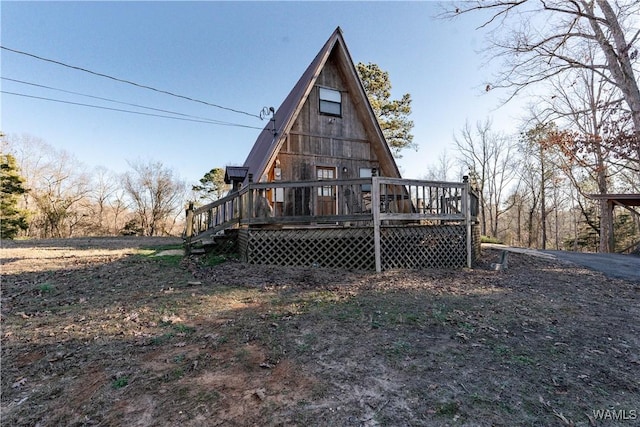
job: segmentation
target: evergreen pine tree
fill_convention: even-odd
[[[28,229],[27,212],[18,208],[18,197],[28,191],[23,187],[24,179],[20,176],[15,158],[10,154],[2,154],[0,157],[0,239],[12,239],[17,235],[20,230]]]

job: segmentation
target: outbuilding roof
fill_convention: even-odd
[[[629,207],[630,206],[640,206],[640,194],[592,194],[588,196],[593,199],[603,200],[603,199],[616,204]]]
[[[247,176],[248,172],[248,168],[239,166],[227,166],[225,169],[225,175],[224,179],[225,183],[230,184],[230,183],[240,181],[240,182],[244,181]]]

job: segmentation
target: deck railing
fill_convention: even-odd
[[[478,203],[477,196],[471,190],[467,179],[459,183],[375,177],[340,180],[324,180],[293,182],[280,181],[256,183],[251,182],[240,190],[212,203],[196,208],[191,203],[186,213],[185,241],[187,245],[230,228],[245,226],[275,226],[279,227],[320,225],[342,227],[370,225],[378,236],[380,224],[441,224],[455,222],[467,224],[468,236],[471,236],[470,226],[477,214]]]

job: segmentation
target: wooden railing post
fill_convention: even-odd
[[[238,204],[237,210],[238,208],[238,219],[239,225],[244,217],[244,210],[243,195],[239,194],[238,195],[236,199]]]
[[[253,218],[254,202],[254,197],[252,185],[253,183],[253,174],[250,173],[248,176],[248,192],[247,190],[248,198],[248,207],[247,218],[249,219]]]
[[[191,240],[193,236],[193,229],[194,211],[193,213],[194,207],[194,203],[190,201],[185,214],[186,218],[185,241],[187,253],[190,249]]]
[[[372,200],[371,203],[373,217],[374,239],[374,252],[376,272],[381,272],[381,252],[380,229],[380,186],[379,179],[376,175],[372,176],[371,195]]]
[[[467,267],[470,268],[472,267],[472,252],[473,250],[472,245],[472,235],[471,212],[471,196],[469,178],[468,176],[463,176],[462,202],[462,207],[465,216],[466,236],[467,262]]]

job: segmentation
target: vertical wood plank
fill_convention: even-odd
[[[186,212],[186,228],[185,235],[188,246],[189,245],[193,236],[193,229],[194,211],[193,213],[194,207],[194,203],[190,201],[187,209]]]
[[[375,176],[371,178],[372,180],[371,194],[372,200],[372,208],[374,232],[374,251],[376,272],[381,272],[381,252],[380,229],[380,190],[379,177]]]
[[[468,176],[464,176],[463,179],[464,186],[462,190],[462,207],[464,211],[465,215],[466,237],[467,266],[468,268],[472,268],[472,230],[471,217],[470,188],[470,184]]]
[[[254,217],[254,190],[252,185],[253,183],[253,175],[249,173],[248,186],[248,192],[247,190],[248,198],[248,206],[247,219],[250,219]]]

